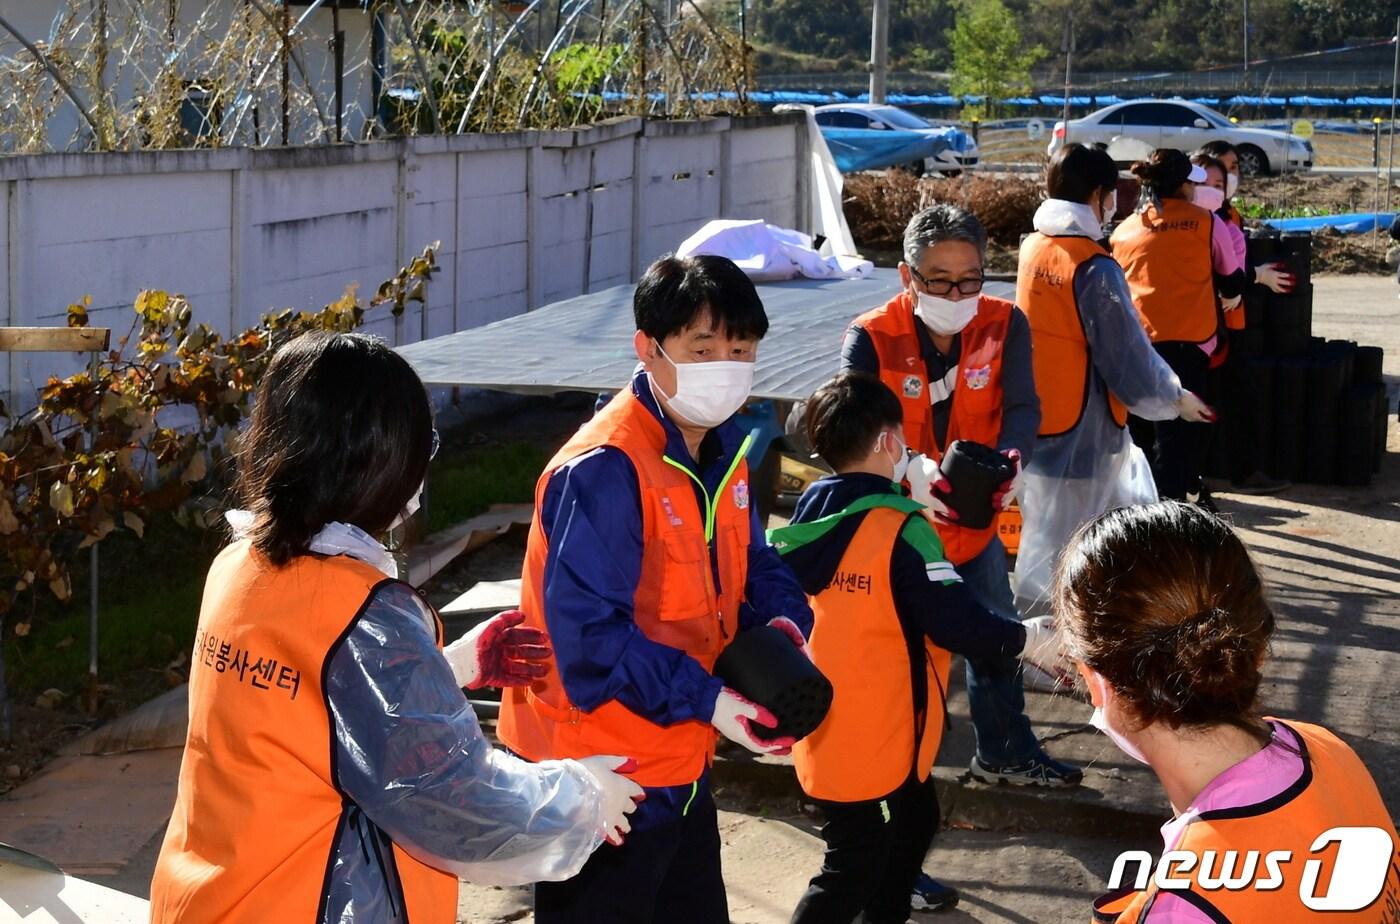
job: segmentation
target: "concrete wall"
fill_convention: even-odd
[[[648,264],[713,218],[757,218],[810,231],[806,191],[807,124],[798,114],[685,122],[650,122],[628,117],[574,130],[490,135],[436,136],[344,146],[93,154],[57,154],[0,158],[0,325],[63,325],[67,304],[90,293],[92,322],[123,336],[132,325],[132,300],[141,288],[160,288],[188,295],[199,319],[227,332],[244,329],[269,309],[317,309],[357,282],[364,297],[426,245],[440,240],[440,272],[429,285],[426,309],[415,304],[397,321],[381,310],[369,329],[399,344],[489,323],[557,300],[633,281]],[[0,355],[0,382],[20,408],[31,405],[33,385],[80,368],[79,356]]]

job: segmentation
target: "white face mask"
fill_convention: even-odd
[[[1102,231],[1106,235],[1109,227],[1112,223],[1116,214],[1118,206],[1116,188],[1103,200],[1102,207],[1102,215],[1100,221]]]
[[[980,296],[968,296],[956,301],[915,290],[915,314],[933,333],[945,336],[956,334],[966,327],[976,315]]]
[[[1239,175],[1233,172],[1229,172],[1226,177],[1226,198],[1232,198],[1238,190],[1239,184]]]
[[[1225,197],[1225,191],[1212,187],[1201,185],[1196,187],[1193,196],[1193,200],[1195,204],[1213,213],[1222,207]]]
[[[891,431],[887,431],[890,437],[890,451],[896,454],[893,467],[892,482],[897,485],[904,481],[910,465],[910,457],[907,445],[898,440]],[[884,438],[883,433],[877,442],[876,453],[883,451],[882,445]]]
[[[1102,707],[1096,707],[1091,716],[1090,724],[1107,735],[1122,752],[1140,763],[1147,764],[1148,762],[1144,754],[1137,748],[1120,732],[1110,727]]]
[[[421,499],[426,487],[425,481],[406,504],[403,510],[395,519],[391,524],[389,528],[394,529],[406,522],[421,508]]]
[[[657,350],[676,369],[676,392],[674,396],[665,396],[671,410],[691,424],[708,428],[718,427],[736,413],[748,399],[752,389],[755,363],[742,361],[716,361],[680,364],[671,359],[656,341]]]

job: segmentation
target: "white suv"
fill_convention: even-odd
[[[1241,174],[1264,175],[1282,170],[1309,170],[1313,165],[1313,149],[1308,141],[1286,132],[1244,127],[1230,122],[1225,116],[1201,104],[1179,100],[1143,99],[1111,105],[1080,119],[1056,122],[1047,152],[1051,156],[1067,140],[1087,145],[1104,144],[1117,160],[1130,159],[1126,153],[1163,147],[1190,152],[1211,141],[1222,139],[1234,145],[1238,151]]]

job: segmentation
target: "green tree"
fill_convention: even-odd
[[[1041,46],[1024,46],[1016,16],[999,0],[964,0],[953,27],[947,32],[952,55],[951,91],[956,95],[983,97],[982,102],[968,107],[964,114],[970,117],[996,116],[1001,108],[999,99],[1028,92],[1031,86],[1030,71],[1047,53]]]

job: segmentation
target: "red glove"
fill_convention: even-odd
[[[1018,496],[1022,477],[1021,453],[1015,448],[1006,450],[1002,453],[1013,465],[1013,472],[1012,477],[998,487],[992,496],[992,505],[994,510],[999,511],[1006,510],[1012,501]]]
[[[552,656],[546,633],[539,629],[522,625],[526,615],[517,609],[498,614],[482,623],[445,648],[444,652],[460,685],[465,688],[523,686],[546,676],[549,669],[547,663]]]

